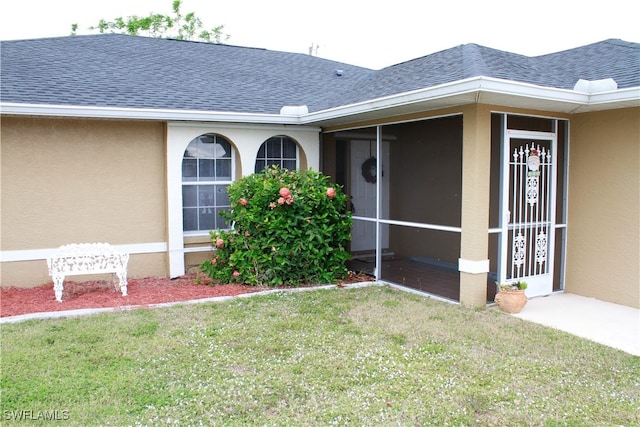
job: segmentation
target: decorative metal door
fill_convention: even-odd
[[[528,286],[526,293],[529,296],[547,295],[553,291],[553,274],[556,201],[556,166],[555,157],[556,140],[555,135],[543,134],[535,132],[509,131],[504,156],[502,205],[505,216],[503,223],[501,269],[499,280],[503,282],[526,281]]]

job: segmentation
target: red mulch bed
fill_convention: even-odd
[[[261,291],[269,288],[237,284],[211,285],[208,278],[193,274],[189,274],[172,280],[167,278],[156,277],[128,280],[128,295],[124,298],[117,286],[117,281],[92,281],[80,283],[65,280],[62,301],[56,302],[52,283],[30,288],[0,287],[0,317],[4,317],[35,313],[94,308],[141,306],[225,296],[232,296]],[[341,284],[353,283],[373,280],[368,275],[351,273]]]

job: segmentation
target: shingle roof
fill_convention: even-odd
[[[416,90],[473,77],[484,76],[554,88],[572,89],[579,79],[590,80],[613,78],[620,88],[640,87],[640,44],[611,39],[561,52],[535,57],[529,57],[472,44],[465,44],[383,69],[374,73],[371,79],[357,83],[343,98],[347,103]]]
[[[206,43],[139,37],[116,34],[98,35],[2,42],[2,86],[1,99],[5,102],[40,103],[87,106],[95,105],[121,107],[182,109],[258,113],[278,113],[283,105],[307,105],[311,108],[320,108],[324,99],[331,96],[332,91],[345,91],[357,79],[365,77],[369,70],[307,55]],[[335,76],[335,69],[343,69],[343,77]]]
[[[287,105],[307,105],[311,112],[479,76],[492,77],[550,87],[572,89],[578,79],[593,80],[612,77],[620,88],[640,86],[640,44],[611,39],[578,48],[536,57],[529,57],[471,44],[462,45],[376,71],[302,54],[217,44],[139,37],[116,34],[94,35],[14,41],[2,41],[1,46],[1,102],[15,103],[194,110],[247,113],[279,113],[281,107]]]

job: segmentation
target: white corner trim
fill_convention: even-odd
[[[0,262],[14,262],[23,261],[46,260],[58,248],[45,248],[43,249],[17,250],[7,251],[0,251]],[[167,242],[155,242],[153,243],[125,244],[121,245],[112,245],[116,250],[131,254],[157,253],[167,252]]]
[[[476,274],[489,273],[489,260],[479,260],[481,261],[468,260],[460,258],[459,261],[459,271],[465,273]]]

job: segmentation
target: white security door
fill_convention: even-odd
[[[532,132],[508,131],[503,162],[503,210],[505,217],[503,224],[500,282],[526,281],[528,285],[526,293],[530,297],[550,294],[553,289],[553,274],[556,203],[556,167],[555,156],[556,142],[555,135]]]

